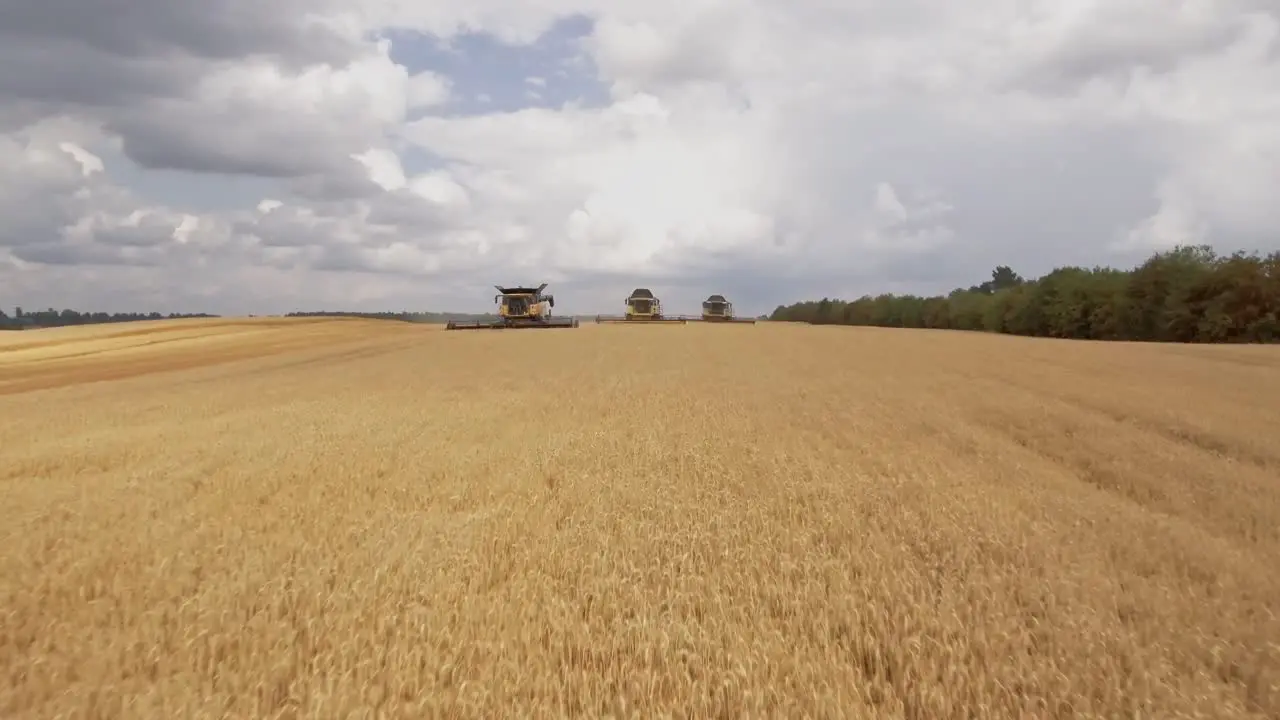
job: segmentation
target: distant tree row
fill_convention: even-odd
[[[1212,343],[1280,343],[1280,251],[1266,256],[1241,252],[1222,257],[1207,246],[1180,246],[1170,251],[1157,253],[1135,269],[1061,267],[1036,280],[1025,280],[1007,266],[997,266],[988,282],[942,296],[892,295],[866,296],[850,302],[825,298],[776,308],[771,320],[831,324],[910,328],[960,329],[1057,338]]]
[[[51,308],[46,310],[31,312],[18,307],[12,316],[0,310],[0,330],[18,330],[51,327],[183,318],[212,318],[221,316],[205,313],[178,313],[140,312],[126,313],[82,312],[70,309],[58,310]],[[453,320],[481,320],[494,319],[495,315],[485,314],[411,312],[405,311],[393,312],[312,311],[287,313],[286,317],[352,317],[425,323],[443,323]]]
[[[127,322],[150,320],[185,318],[209,318],[218,316],[202,313],[170,313],[166,315],[158,312],[140,313],[81,312],[69,309],[57,310],[52,308],[40,311],[26,312],[21,307],[17,307],[12,317],[0,309],[0,329],[19,329]]]

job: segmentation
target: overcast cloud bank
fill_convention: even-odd
[[[613,311],[635,285],[652,286],[674,310],[692,312],[709,292],[723,292],[747,315],[800,299],[896,291],[934,293],[975,282],[997,263],[1034,276],[1061,264],[1133,266],[1152,251],[1183,243],[1210,243],[1221,249],[1280,249],[1280,9],[1263,0],[1117,0],[1097,2],[903,0],[896,3],[543,0],[536,2],[406,3],[395,0],[167,3],[158,0],[100,3],[87,10],[67,0],[0,2],[0,301],[29,306],[261,313],[317,308],[487,310],[493,283],[551,282],[565,312]],[[509,49],[501,63],[480,65],[478,40]]]

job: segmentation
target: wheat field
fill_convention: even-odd
[[[1280,351],[1275,348],[1101,344],[944,332],[797,326],[590,326],[562,331],[450,333],[420,325],[354,320],[245,319],[160,322],[0,334],[0,718],[716,717],[865,718],[1280,718]]]

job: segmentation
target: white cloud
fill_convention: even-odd
[[[101,172],[105,169],[101,158],[86,150],[73,142],[65,141],[58,143],[58,148],[71,155],[81,166],[81,171],[84,176],[88,176],[96,172]]]
[[[896,192],[890,184],[881,182],[876,188],[874,207],[876,211],[890,223],[904,222],[907,218],[907,210],[898,198]]]
[[[371,148],[362,153],[353,153],[352,158],[364,165],[371,180],[383,189],[388,191],[403,188],[407,181],[398,155],[388,149]]]
[[[124,135],[126,151],[142,163],[158,167],[289,176],[297,173],[334,171],[349,154],[384,144],[385,134],[403,122],[409,107],[440,100],[426,87],[430,80],[410,78],[405,68],[390,61],[388,40],[381,40],[344,66],[314,65],[292,70],[264,57],[214,64],[184,96],[158,99],[112,113],[109,123]]]
[[[1156,212],[1122,234],[1113,247],[1119,250],[1161,251],[1171,249],[1180,244],[1199,244],[1207,239],[1207,224],[1196,217],[1194,210],[1195,202],[1184,193],[1176,180],[1167,180],[1158,191],[1159,206]]]
[[[432,172],[417,176],[408,182],[409,189],[418,196],[435,205],[462,208],[469,206],[469,197],[466,189],[453,180],[448,172]]]
[[[633,281],[670,285],[676,301],[694,303],[715,285],[749,313],[800,297],[885,288],[937,291],[971,283],[997,262],[1032,274],[1064,262],[1133,262],[1148,250],[1203,239],[1231,250],[1280,242],[1280,24],[1274,4],[1260,0],[983,1],[961,5],[934,0],[885,3],[548,0],[441,5],[382,0],[286,4],[253,21],[228,0],[164,9],[117,37],[102,36],[100,25],[56,13],[38,30],[0,29],[0,138],[0,285],[59,304],[48,288],[74,287],[84,303],[141,301],[138,277],[150,277],[161,296],[242,311],[367,302],[484,308],[491,282],[523,278],[571,285],[557,297],[590,312]],[[609,95],[602,108],[573,103],[469,116],[455,111],[455,96],[486,104],[506,85],[547,98],[570,84],[567,59],[557,70],[511,66],[512,77],[488,86],[393,62],[388,29],[436,33],[448,41],[463,31],[487,32],[509,43],[532,43],[558,20],[576,14],[594,18],[594,30],[581,44]],[[279,180],[236,210],[209,210],[172,187],[158,193],[129,162],[221,176],[229,194],[249,175]]]
[[[430,108],[445,104],[450,99],[452,84],[447,78],[430,71],[422,71],[410,77],[407,90],[408,98],[408,106],[412,109]]]

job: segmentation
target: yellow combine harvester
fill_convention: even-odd
[[[552,318],[551,310],[554,306],[554,297],[543,293],[548,284],[544,283],[536,288],[494,286],[501,293],[495,297],[493,301],[499,305],[499,319],[493,322],[447,322],[446,330],[501,329],[535,329],[576,328],[580,325],[576,318]]]
[[[701,320],[707,322],[755,324],[755,319],[735,317],[732,304],[723,295],[714,294],[702,303],[702,313]]]
[[[656,324],[685,324],[686,320],[682,318],[671,318],[663,315],[661,304],[660,300],[647,288],[636,288],[625,301],[626,311],[624,316],[597,316],[596,323],[609,323],[630,322]]]

